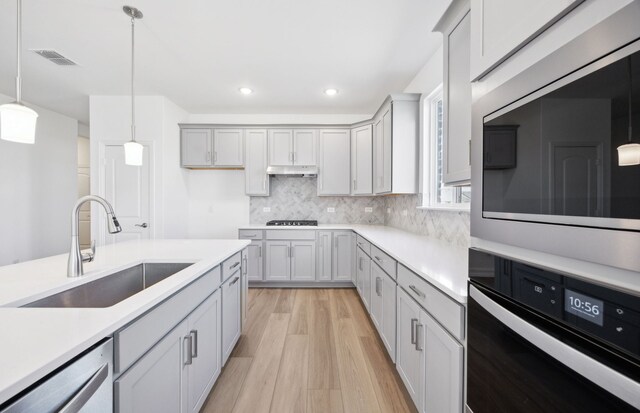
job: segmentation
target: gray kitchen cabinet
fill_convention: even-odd
[[[208,167],[212,166],[212,135],[212,129],[181,129],[181,165],[184,167]]]
[[[269,166],[289,166],[293,165],[302,166],[316,166],[317,129],[298,129],[294,130],[288,129],[270,129],[268,133]]]
[[[389,96],[374,117],[373,128],[373,194],[415,194],[418,190],[418,151],[419,119],[419,94],[395,94]]]
[[[338,281],[347,281],[351,280],[353,267],[352,262],[352,250],[353,246],[352,231],[333,231],[333,238],[332,279]]]
[[[371,277],[370,273],[371,269],[371,259],[358,247],[357,256],[357,289],[360,296],[368,311],[370,298],[365,298],[365,294],[370,291],[370,287]]]
[[[373,191],[373,125],[369,124],[351,130],[351,172],[352,186],[351,191],[352,195],[371,195]]]
[[[420,328],[421,318],[421,313],[424,313],[415,301],[401,289],[397,289],[397,339],[396,368],[403,382],[415,405],[421,411],[424,401],[424,378],[425,374],[424,365],[424,327]]]
[[[320,131],[318,157],[318,195],[349,195],[351,191],[350,178],[350,145],[350,131],[347,129],[326,129]]]
[[[424,328],[425,367],[424,404],[423,413],[442,412],[463,412],[463,358],[464,351],[463,346],[452,337],[430,316],[422,310],[421,318]]]
[[[396,356],[396,283],[379,265],[372,261],[371,268],[371,294],[370,315],[386,348],[391,360],[395,362]]]
[[[241,330],[246,324],[248,308],[248,287],[249,283],[248,276],[248,267],[249,249],[247,246],[242,252],[241,284]]]
[[[186,352],[191,350],[186,348],[184,338],[188,333],[188,322],[185,320],[172,330],[129,370],[115,381],[114,388],[115,410],[120,413],[152,412],[157,411],[185,412],[187,408],[183,404],[183,396],[187,391],[187,380],[183,380],[183,372],[188,367],[185,363],[187,359]]]
[[[268,165],[267,140],[267,129],[247,129],[245,132],[245,191],[246,195],[257,196],[269,196],[270,191],[269,182],[269,178],[266,172]]]
[[[239,269],[229,277],[221,286],[222,296],[222,364],[225,365],[241,333],[241,281],[240,283],[241,274],[240,267]]]
[[[199,412],[222,369],[221,339],[221,294],[219,288],[206,300],[200,306],[194,310],[188,318],[188,328],[192,347],[186,351],[191,351],[192,362],[188,366],[187,370],[188,376],[188,412],[195,413]]]
[[[247,246],[247,277],[248,281],[263,281],[263,242],[260,240],[253,240],[250,245]]]
[[[290,280],[290,241],[265,241],[266,251],[266,257],[265,280],[270,281],[283,281]]]
[[[384,276],[383,270],[374,262],[371,265],[371,275],[370,279],[371,285],[371,291],[372,291],[370,303],[370,316],[373,323],[379,332],[381,331],[382,323],[383,306],[382,297],[382,293],[380,290],[380,284]]]
[[[443,114],[443,180],[445,184],[464,184],[470,180],[471,107],[472,103],[470,75],[470,45],[471,23],[468,1],[457,1],[452,4],[438,24],[435,29],[443,33],[444,47]]]
[[[241,129],[214,129],[213,150],[213,165],[217,167],[242,167],[244,164],[244,131]]]
[[[290,272],[292,281],[310,281],[315,280],[315,253],[316,245],[314,241],[292,241],[290,249],[291,270]]]
[[[333,233],[330,231],[317,231],[317,264],[316,277],[318,281],[331,281],[332,277],[332,239]]]

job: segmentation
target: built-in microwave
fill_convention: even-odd
[[[476,238],[634,271],[640,270],[640,166],[619,150],[640,143],[640,24],[640,2],[633,2],[551,54],[532,64],[522,72],[476,99],[473,104],[472,197],[471,236]]]

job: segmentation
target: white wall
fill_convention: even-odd
[[[70,217],[72,208],[77,196],[77,142],[78,124],[76,120],[42,108],[30,105],[39,113],[36,135],[36,143],[32,145],[9,142],[0,140],[0,217],[0,265],[40,258],[67,252],[70,242]],[[15,100],[0,94],[0,104]]]
[[[443,82],[443,48],[441,45],[429,59],[422,69],[418,72],[414,78],[407,86],[404,91],[406,93],[417,93],[428,94]]]
[[[370,119],[374,114],[190,114],[186,123],[206,123],[229,124],[351,124]]]

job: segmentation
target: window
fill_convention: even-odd
[[[470,186],[448,186],[443,183],[443,159],[444,155],[443,116],[444,111],[442,89],[442,84],[438,88],[424,99],[423,106],[423,201],[423,207],[434,208],[468,209],[470,204],[471,190]]]

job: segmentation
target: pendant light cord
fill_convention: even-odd
[[[135,142],[135,89],[134,85],[135,67],[135,56],[134,52],[135,42],[135,18],[133,15],[131,18],[131,103],[132,107],[131,130],[131,140]]]
[[[628,127],[628,142],[631,143],[632,141],[632,96],[633,89],[632,78],[632,67],[631,56],[629,56],[627,60],[628,63],[627,66],[629,82],[628,103],[628,109],[629,113],[628,114],[629,118]]]
[[[21,87],[21,57],[22,35],[22,0],[17,0],[17,47],[16,82],[16,102],[20,104],[22,100]]]

